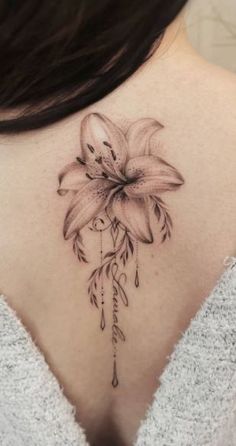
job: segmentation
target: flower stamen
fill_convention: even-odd
[[[90,174],[86,172],[86,176],[90,179],[92,179],[90,180],[96,179],[90,175]]]
[[[117,157],[116,159],[116,154],[115,153],[111,148],[111,152],[113,160],[116,161]]]
[[[94,147],[92,145],[88,144],[87,145],[87,146],[91,153],[94,153],[95,151]]]
[[[76,157],[76,159],[81,165],[85,165],[86,163],[84,160],[79,157]]]
[[[111,148],[112,148],[112,145],[106,141],[103,141],[103,144],[108,147]]]
[[[119,184],[125,180],[124,178],[117,174],[117,177],[111,173],[106,165],[106,161],[104,160],[102,156],[97,156],[99,157],[95,158],[95,162],[101,166],[103,170],[101,173],[103,177],[108,179],[118,184]],[[91,163],[88,163],[87,166],[92,168],[95,166]],[[103,178],[100,176],[96,176],[96,179],[101,178]],[[113,151],[115,158],[113,157],[114,160],[116,157],[114,152]]]

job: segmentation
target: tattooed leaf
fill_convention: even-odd
[[[162,238],[162,243],[164,243],[167,237],[167,233],[165,233]]]
[[[111,264],[109,262],[106,267],[106,270],[105,271],[108,278],[109,276]]]
[[[157,217],[158,221],[160,221],[161,216],[161,212],[159,207],[160,206],[156,205],[154,207],[154,212]]]
[[[113,257],[116,253],[116,251],[111,251],[107,253],[104,257],[104,259],[111,257]]]
[[[95,294],[93,294],[92,297],[93,297],[93,301],[96,307],[98,308],[97,298]]]
[[[165,206],[165,202],[159,197],[157,199],[159,203],[163,205],[164,206]]]
[[[97,272],[97,271],[95,268],[90,275],[89,278],[89,280],[92,279]]]
[[[86,263],[88,263],[83,249],[80,247],[83,246],[81,234],[77,233],[74,238],[73,243],[73,250],[79,261]]]
[[[129,239],[129,247],[132,254],[134,253],[134,249],[133,244],[130,238]]]
[[[100,277],[103,269],[102,267],[98,269],[98,276]]]
[[[169,214],[167,212],[166,214],[166,220],[168,224],[172,227],[173,227],[173,222]]]

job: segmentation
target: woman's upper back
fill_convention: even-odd
[[[130,444],[157,385],[156,379],[160,374],[175,343],[212,288],[223,269],[223,258],[235,254],[236,244],[236,174],[236,77],[202,61],[180,38],[167,50],[152,58],[137,74],[106,98],[67,120],[48,129],[12,137],[1,137],[0,154],[0,247],[1,251],[0,268],[1,291],[8,296],[9,300],[33,335],[70,400],[78,407],[78,418],[88,431],[90,441],[101,435],[110,419],[126,443]],[[117,281],[116,265],[112,270],[99,275],[103,280],[91,285],[91,275],[101,262],[101,253],[105,260],[112,256],[114,239],[107,232],[101,243],[101,232],[96,233],[88,228],[83,228],[83,247],[78,243],[75,248],[77,256],[79,247],[88,257],[89,263],[80,262],[73,252],[72,239],[63,240],[63,223],[70,204],[71,195],[58,196],[58,175],[65,166],[81,157],[80,137],[83,118],[94,112],[104,116],[121,129],[124,136],[132,123],[144,118],[150,118],[162,124],[152,137],[152,156],[161,158],[165,161],[164,178],[173,174],[172,188],[160,187],[160,197],[165,203],[157,209],[154,221],[154,244],[142,243],[134,237],[125,241],[129,244],[124,271],[120,251],[115,263],[120,265],[121,280]],[[171,239],[167,235],[161,245],[159,236],[163,225],[159,223],[158,209],[162,211],[161,218],[168,223],[165,227],[171,231]],[[143,221],[145,210],[141,205],[138,215],[135,202],[130,227]],[[101,318],[102,298],[97,307],[93,295],[101,297],[104,288],[105,320]],[[119,295],[119,310],[114,321],[114,286]],[[119,384],[115,389],[110,383],[114,376],[114,351]],[[87,205],[82,188],[78,188],[77,212],[81,197],[85,209]],[[114,350],[114,322],[116,327],[117,349]],[[86,139],[87,148],[92,154],[94,147]],[[88,207],[94,196],[88,194]],[[148,182],[154,174],[148,170]],[[95,286],[94,293],[90,293],[89,286]],[[110,181],[105,170],[104,181]],[[110,150],[109,141],[103,141]],[[138,261],[138,287],[136,274]],[[118,180],[112,171],[113,181]],[[119,284],[125,293],[119,292]],[[153,203],[147,210],[152,211]]]

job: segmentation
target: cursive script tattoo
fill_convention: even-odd
[[[121,327],[119,317],[120,305],[128,307],[129,302],[125,287],[128,277],[126,266],[128,261],[133,260],[135,265],[134,284],[137,289],[140,285],[139,266],[139,244],[150,244],[154,243],[153,226],[153,218],[159,231],[161,244],[171,238],[173,223],[167,207],[161,196],[164,192],[175,191],[184,184],[184,179],[177,169],[155,154],[151,153],[151,139],[154,133],[162,129],[163,125],[154,119],[145,118],[134,122],[125,132],[105,116],[98,113],[90,113],[81,122],[80,144],[80,152],[75,161],[64,167],[59,175],[59,186],[57,191],[60,196],[70,193],[72,198],[64,220],[63,236],[65,240],[72,239],[73,250],[79,261],[85,264],[88,262],[81,231],[86,227],[99,236],[100,246],[100,261],[96,268],[92,270],[88,279],[88,294],[91,304],[100,311],[100,327],[103,331],[107,325],[107,316],[105,312],[105,300],[112,292],[112,315],[111,338],[113,349],[113,367],[112,384],[115,388],[119,383],[117,368],[117,349],[119,342],[124,342],[126,337]],[[104,252],[104,236],[111,243],[109,252]],[[109,282],[112,286],[109,293]]]

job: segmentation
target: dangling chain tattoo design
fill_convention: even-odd
[[[81,121],[80,144],[80,153],[76,160],[63,168],[58,177],[59,181],[58,194],[62,196],[70,193],[71,201],[64,222],[63,234],[65,240],[71,239],[74,253],[81,263],[88,263],[82,236],[83,229],[87,227],[99,237],[99,264],[90,274],[88,278],[88,294],[91,304],[98,309],[100,316],[100,330],[105,330],[107,326],[107,318],[105,302],[112,292],[112,314],[111,337],[113,352],[113,365],[112,386],[117,387],[119,383],[117,365],[118,344],[126,340],[126,336],[120,326],[119,317],[120,305],[128,307],[128,299],[125,286],[128,279],[127,271],[127,263],[133,259],[135,266],[133,281],[135,288],[140,286],[139,268],[139,250],[140,244],[150,244],[154,242],[152,225],[154,221],[159,231],[161,244],[170,239],[173,225],[167,206],[160,196],[165,192],[174,191],[184,184],[184,180],[182,176],[174,167],[158,156],[152,148],[152,136],[164,126],[154,119],[147,118],[136,121],[125,132],[105,116],[97,113],[90,113]],[[108,252],[104,252],[104,240],[111,245]]]

